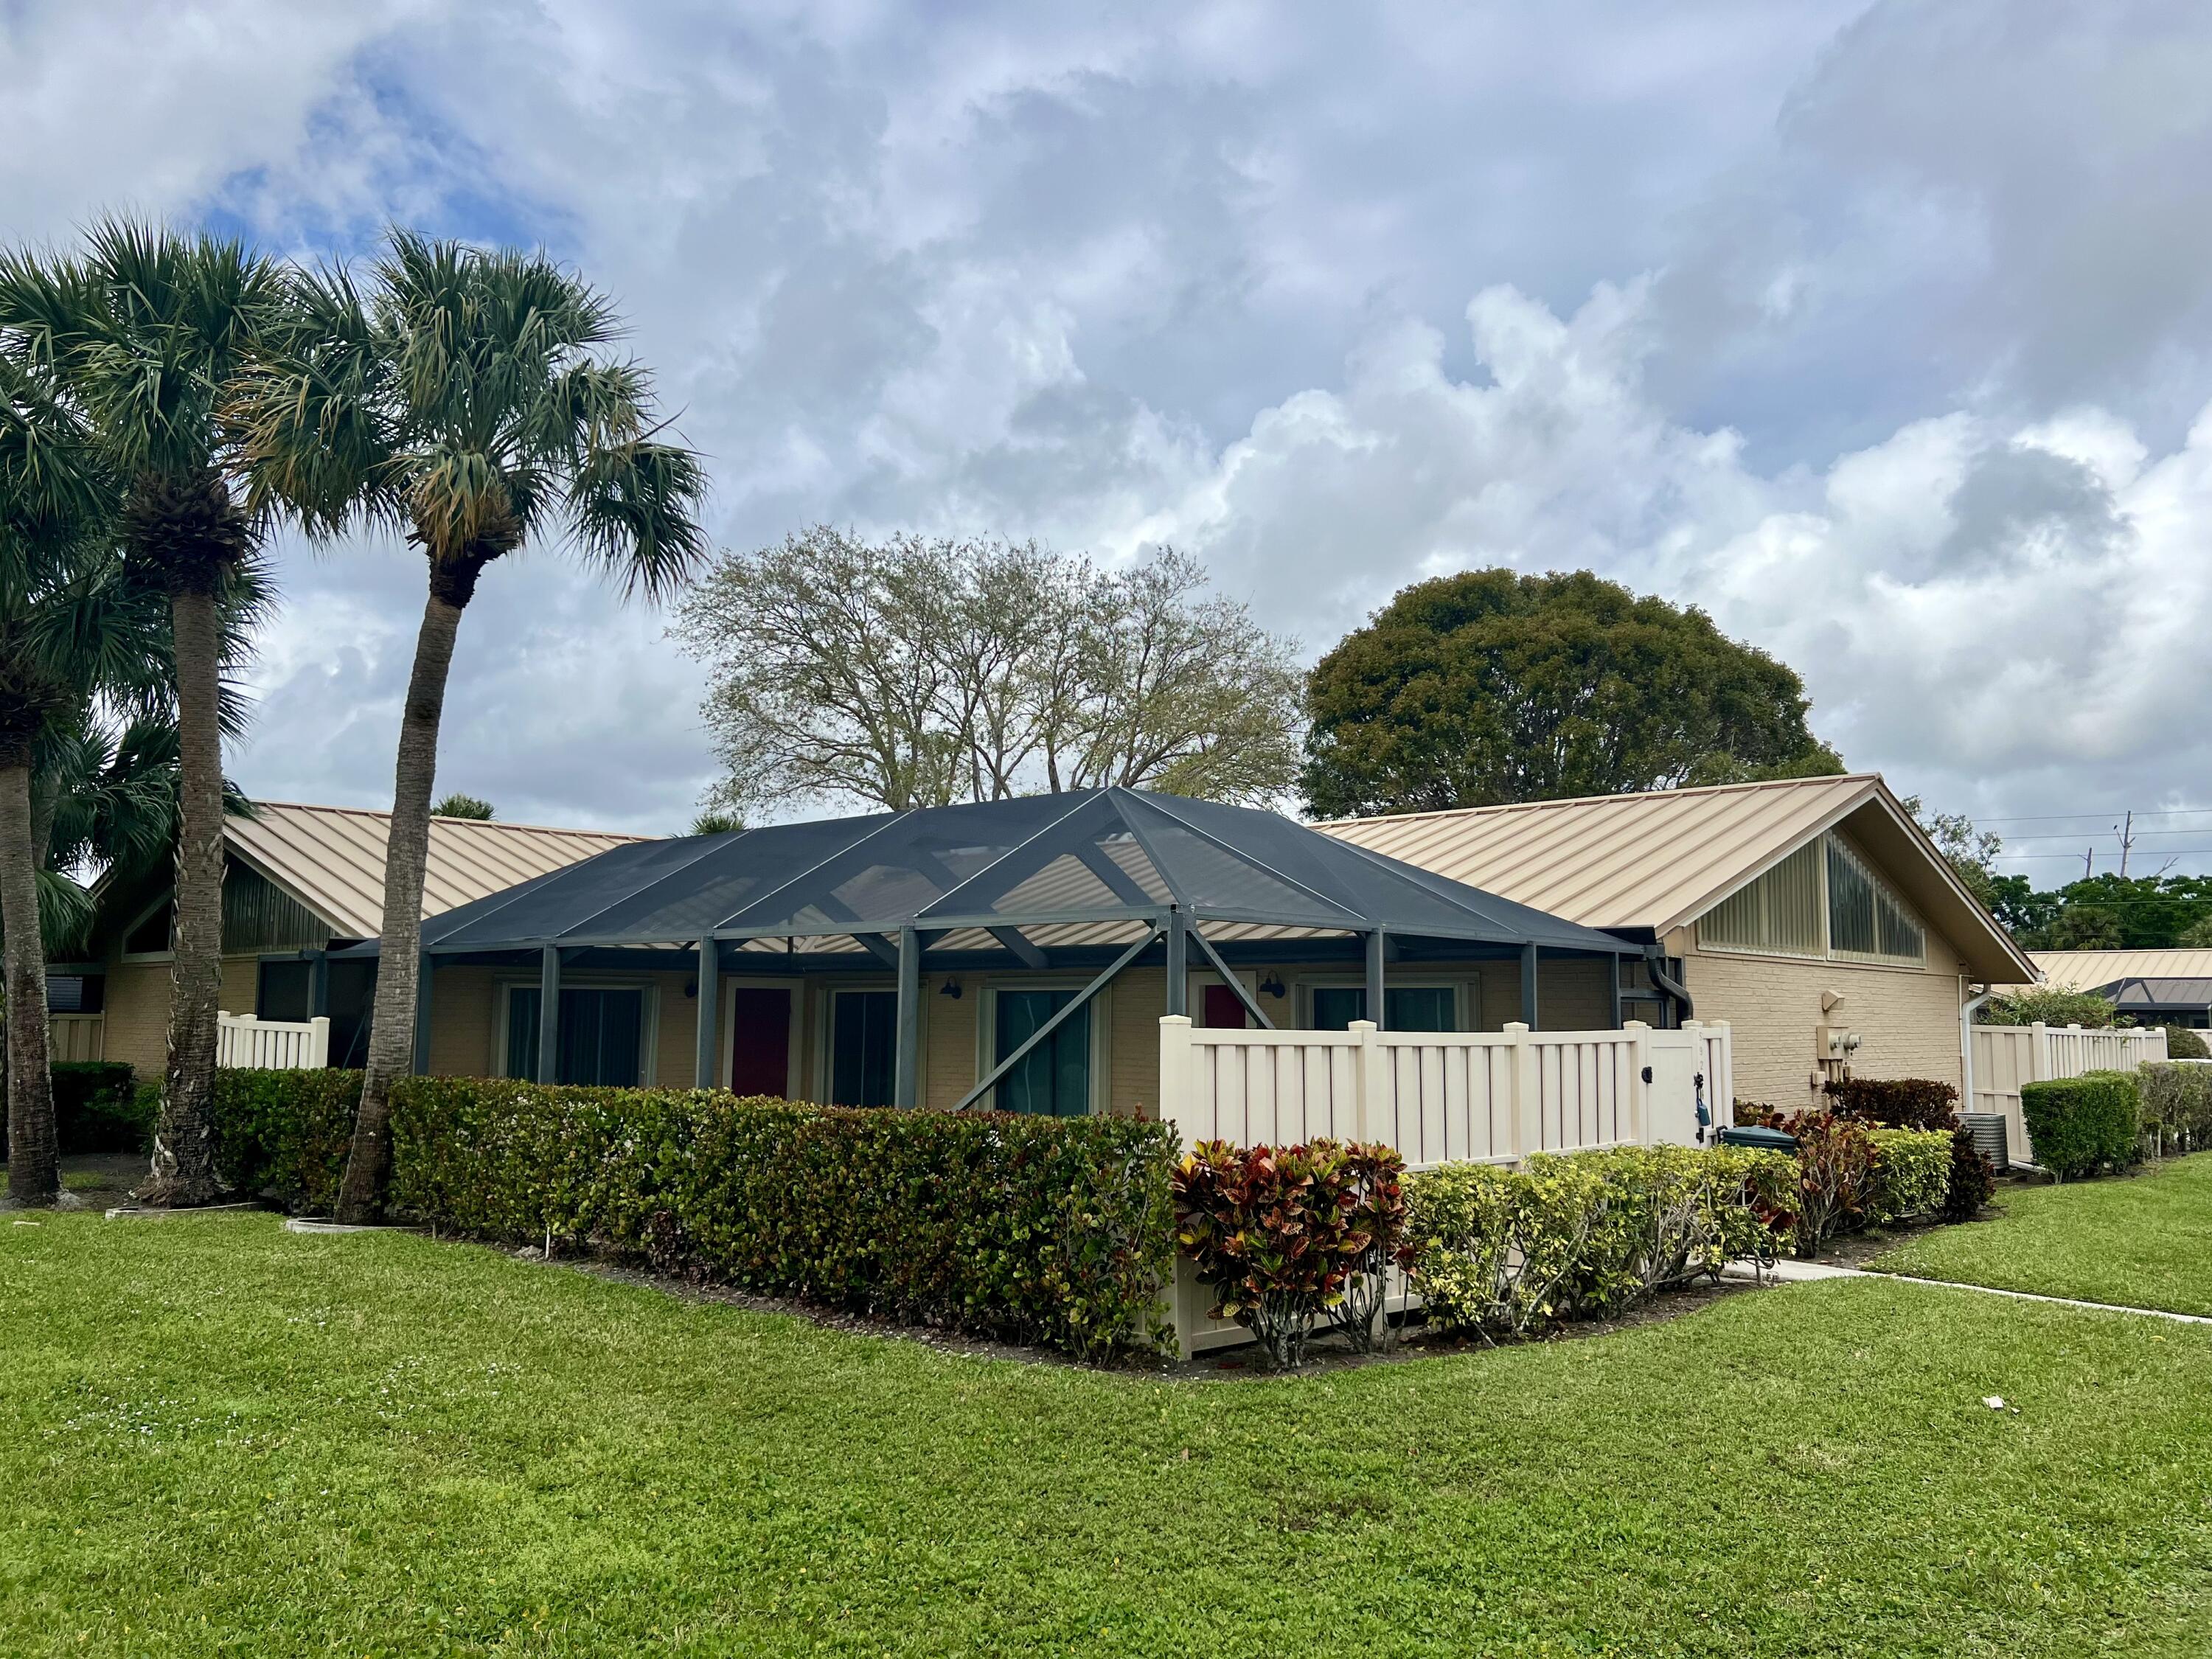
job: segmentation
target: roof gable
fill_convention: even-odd
[[[389,812],[289,803],[256,803],[254,816],[226,818],[227,847],[235,856],[330,924],[333,936],[358,939],[374,936],[380,930]],[[434,817],[431,823],[422,908],[425,919],[641,837],[629,835]]]
[[[1333,822],[1316,828],[1450,878],[1597,928],[1650,930],[1656,936],[1688,923],[1828,829],[1843,827],[1929,923],[1960,950],[1976,975],[2000,981],[2020,975],[2027,960],[1999,923],[1972,897],[1878,775],[1861,774],[1559,800]]]

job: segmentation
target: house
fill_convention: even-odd
[[[332,1063],[360,1064],[373,991],[374,962],[331,963],[319,985],[316,963],[330,952],[376,935],[380,923],[388,812],[263,802],[252,815],[226,819],[222,1008],[273,1019],[305,1019],[312,1011],[331,1016]],[[58,1058],[122,1060],[151,1079],[166,1066],[171,971],[172,884],[167,868],[133,883],[105,883],[98,889],[91,959],[52,965],[48,996]],[[637,839],[624,835],[437,817],[432,821],[423,906],[426,918]]]
[[[2098,993],[2114,1002],[2118,1013],[2142,1025],[2179,1025],[2199,1030],[2212,1029],[2212,948],[2171,948],[2167,949],[2042,951],[2030,953],[2044,983],[2050,988]]]
[[[1845,1073],[1938,1078],[1964,1087],[1964,1011],[1978,987],[2033,978],[2035,966],[1968,890],[1878,775],[1856,775],[1373,817],[1317,825],[1329,835],[1637,943],[1649,952],[1629,991],[1628,1010],[1662,1027],[1691,1015],[1732,1027],[1735,1096],[1791,1109],[1807,1105],[1826,1079]]]
[[[1496,1030],[1507,1023],[1617,1030],[1636,948],[1616,938],[1415,867],[1265,811],[1115,788],[890,812],[622,845],[434,916],[424,927],[418,1070],[608,1085],[706,1085],[856,1105],[997,1106],[1054,1115],[1158,1113],[1163,1016],[1187,1015],[1200,1026],[1346,1028],[1369,1017],[1395,1030]],[[329,955],[330,973],[376,955],[373,942]]]

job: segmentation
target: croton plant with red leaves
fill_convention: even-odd
[[[1322,1140],[1288,1147],[1237,1147],[1218,1139],[1201,1144],[1182,1160],[1173,1178],[1178,1242],[1217,1297],[1212,1316],[1235,1319],[1251,1331],[1276,1365],[1299,1365],[1317,1317],[1347,1304],[1359,1329],[1346,1328],[1356,1346],[1370,1346],[1387,1267],[1403,1257],[1402,1160],[1393,1148]]]

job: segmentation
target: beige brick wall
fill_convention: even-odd
[[[470,966],[440,968],[434,975],[429,1070],[436,1075],[495,1076],[504,1071],[503,1027],[499,1015],[503,986],[536,983],[536,976],[523,970]],[[665,1086],[690,1087],[695,1079],[697,1001],[684,991],[692,976],[683,972],[659,972],[643,975],[605,975],[571,972],[568,983],[645,981],[655,993],[657,1018],[654,1031],[653,1082]]]
[[[107,962],[102,1030],[104,1058],[131,1064],[141,1081],[160,1082],[166,1067],[172,964],[169,961],[125,963],[112,954]],[[255,1009],[258,958],[252,955],[224,957],[219,1007],[230,1013],[251,1013]]]
[[[1686,929],[1669,939],[1669,950],[1684,955],[1686,982],[1701,1020],[1726,1020],[1732,1027],[1735,1087],[1736,1097],[1796,1109],[1814,1099],[1814,1029],[1825,1022],[1857,1031],[1863,1042],[1852,1064],[1855,1073],[1875,1078],[1922,1077],[1959,1084],[1962,1072],[1958,1023],[1961,993],[1959,960],[1944,942],[1930,933],[1928,967],[1920,969],[1698,951]],[[1840,993],[1846,1000],[1824,1022],[1820,998],[1827,991]]]

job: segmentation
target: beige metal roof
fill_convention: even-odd
[[[229,817],[225,827],[229,849],[331,924],[334,936],[370,938],[380,931],[388,811],[261,801],[253,818]],[[441,817],[432,818],[422,909],[429,917],[641,837],[628,835]]]
[[[1323,823],[1316,827],[1374,850],[1587,926],[1612,929],[1648,928],[1658,936],[1690,921],[1824,830],[1840,826],[1960,952],[1978,978],[2024,978],[2028,961],[1998,923],[1972,896],[1877,774],[1862,774],[1549,801]]]
[[[2097,988],[2125,978],[2212,978],[2212,948],[2172,948],[2169,949],[2036,951],[2029,953],[2046,983],[2052,988],[2079,990]]]

